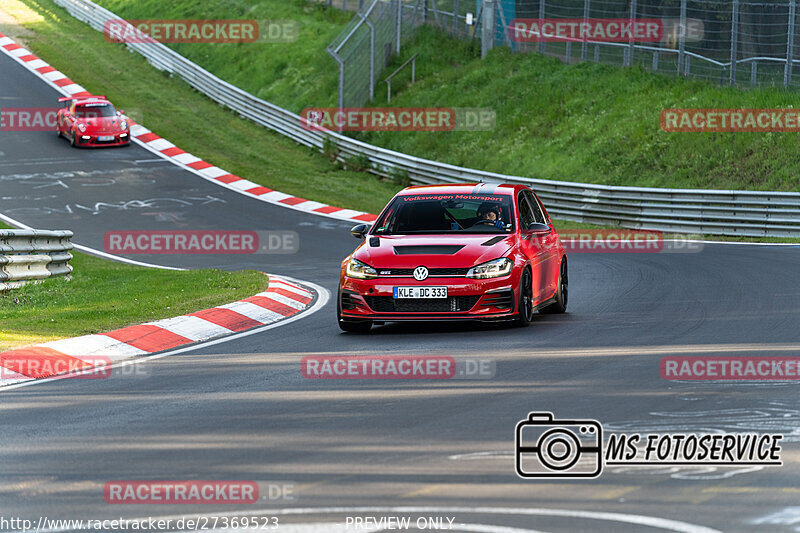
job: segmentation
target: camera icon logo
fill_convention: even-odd
[[[602,426],[597,420],[555,420],[552,412],[531,412],[528,418],[517,423],[515,435],[515,465],[517,474],[524,478],[596,478],[602,473]]]

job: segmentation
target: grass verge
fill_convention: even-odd
[[[101,332],[136,324],[180,315],[246,298],[264,290],[268,285],[268,276],[256,271],[227,272],[216,270],[167,271],[127,265],[76,252],[71,263],[74,268],[73,279],[53,278],[37,284],[29,284],[17,289],[0,292],[0,351],[20,346],[68,337]]]

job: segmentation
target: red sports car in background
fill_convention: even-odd
[[[112,104],[103,96],[84,96],[82,97],[66,97],[58,99],[60,103],[69,102],[66,107],[59,109],[57,116],[57,133],[59,137],[64,136],[69,139],[71,146],[99,147],[104,146],[124,146],[130,144],[130,134],[129,125],[122,112],[117,112]]]
[[[455,320],[474,319],[490,321],[513,320],[524,327],[531,322],[534,312],[562,313],[566,310],[568,291],[568,269],[564,247],[537,195],[525,185],[481,184],[411,186],[397,194],[385,208],[373,225],[361,224],[352,228],[351,234],[365,240],[341,265],[337,310],[339,327],[346,332],[367,332],[374,323],[407,320]]]

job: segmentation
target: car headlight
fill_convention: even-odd
[[[82,123],[77,123],[77,125],[76,125],[79,130],[79,131],[84,132],[86,131],[86,125]]]
[[[128,129],[128,125],[126,121],[124,120],[122,120],[120,124],[120,128],[123,130],[127,130]]]
[[[495,278],[507,275],[511,272],[513,264],[511,260],[504,257],[481,264],[473,267],[467,272],[466,277],[470,278],[479,279]]]
[[[352,258],[348,263],[346,269],[346,274],[347,276],[359,279],[370,279],[377,278],[377,271],[372,267],[362,262]]]

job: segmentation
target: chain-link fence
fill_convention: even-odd
[[[517,0],[515,4],[515,20],[564,19],[621,19],[654,20],[661,22],[660,39],[644,42],[632,40],[628,42],[599,42],[586,39],[560,42],[510,43],[521,51],[535,50],[560,57],[567,62],[585,60],[626,66],[639,65],[650,70],[703,78],[725,84],[779,85],[789,86],[796,82],[793,65],[800,60],[795,46],[797,30],[795,0],[762,2],[749,0],[631,0],[622,2],[611,0]]]
[[[796,0],[757,1],[753,0],[317,0],[336,7],[356,10],[355,18],[328,49],[339,64],[339,106],[361,106],[372,99],[379,75],[390,59],[422,24],[433,24],[460,38],[480,37],[484,50],[499,45],[509,46],[516,52],[536,52],[558,57],[566,62],[587,61],[624,66],[637,65],[652,71],[706,79],[720,84],[743,85],[782,85],[787,87],[800,85],[800,68],[795,67],[800,61]],[[655,21],[660,25],[656,38],[598,39],[582,34],[547,39],[543,31],[534,35],[549,23],[625,21]]]
[[[419,27],[426,24],[434,24],[452,33],[461,33],[460,28],[466,16],[459,16],[459,0],[321,0],[329,5],[347,9],[356,8],[355,16],[339,35],[327,48],[328,53],[337,61],[339,73],[338,107],[357,107],[370,101],[374,96],[374,89],[384,68],[388,65],[393,54],[399,54],[403,44],[412,38]],[[468,0],[460,1],[469,4]]]

